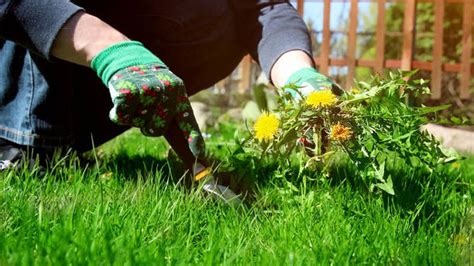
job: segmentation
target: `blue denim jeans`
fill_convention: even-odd
[[[90,148],[92,139],[99,144],[124,131],[127,127],[120,127],[110,122],[107,115],[111,105],[107,90],[93,72],[88,69],[63,62],[49,62],[31,53],[27,50],[13,42],[0,40],[0,137],[21,145],[48,148],[62,146],[74,146],[80,150],[86,150]]]
[[[72,142],[72,136],[70,131],[71,123],[67,115],[72,111],[65,101],[54,101],[55,98],[67,100],[71,98],[71,91],[53,87],[59,82],[47,79],[55,71],[59,71],[58,76],[67,75],[68,70],[51,65],[46,67],[42,60],[32,55],[24,48],[12,42],[0,40],[0,86],[0,137],[24,145],[44,146],[55,145],[63,145]]]

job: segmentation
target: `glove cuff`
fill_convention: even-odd
[[[305,82],[310,79],[320,79],[327,80],[328,78],[320,73],[315,69],[311,67],[305,67],[307,68],[302,68],[292,74],[288,79],[286,83],[287,84],[293,84],[299,86],[301,86],[303,82]]]
[[[298,86],[298,91],[305,96],[314,91],[323,90],[328,90],[326,89],[333,90],[335,83],[331,79],[320,73],[316,69],[309,67],[303,68],[293,73],[289,78],[286,84],[292,84]],[[294,97],[298,98],[301,96],[292,89],[287,89],[285,90]],[[340,95],[340,93],[335,93],[336,95]]]
[[[135,41],[123,41],[106,48],[97,54],[93,59],[91,63],[91,67],[101,79],[106,86],[107,86],[110,79],[116,72],[127,67],[148,64],[153,63],[165,67],[166,65],[157,57],[144,47],[142,43]]]

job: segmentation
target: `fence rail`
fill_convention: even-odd
[[[472,58],[472,48],[473,14],[474,0],[331,0],[296,0],[297,8],[299,15],[304,17],[305,11],[304,2],[317,2],[324,3],[323,16],[322,41],[319,55],[314,58],[320,72],[329,75],[329,67],[348,67],[345,88],[350,88],[353,84],[356,67],[370,67],[377,73],[382,73],[384,69],[397,68],[404,70],[420,69],[431,72],[431,81],[432,99],[440,99],[442,95],[442,73],[460,73],[459,99],[472,99],[470,91],[472,77],[474,77],[474,66],[471,62]],[[458,63],[443,63],[443,28],[446,3],[458,3],[463,5],[462,41],[462,51]],[[356,58],[356,48],[358,32],[358,6],[359,2],[372,2],[377,4],[377,24],[376,29],[375,58],[371,60]],[[416,7],[417,3],[425,3],[430,1],[434,6],[434,23],[432,61],[420,61],[414,60],[415,44]],[[330,45],[331,35],[330,24],[331,2],[350,2],[349,25],[347,32],[341,32],[348,35],[348,44],[346,56],[342,58],[334,58],[330,56]],[[402,35],[403,39],[401,59],[396,60],[385,58],[385,39],[388,34],[386,27],[386,3],[404,2],[404,19]],[[251,59],[247,55],[243,60],[241,73],[243,78],[239,87],[242,91],[250,86],[248,75]]]

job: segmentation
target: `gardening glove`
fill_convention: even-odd
[[[169,70],[167,66],[140,43],[135,41],[126,41],[111,46],[100,52],[91,62],[91,66],[109,89],[113,105],[109,113],[110,119],[115,123],[140,128],[143,134],[149,136],[161,136],[166,132],[170,123],[175,120],[183,133],[185,141],[188,141],[189,147],[193,154],[198,159],[203,158],[205,154],[204,142],[189,101],[183,81]]]
[[[314,91],[330,89],[335,95],[342,95],[343,91],[342,88],[331,79],[320,73],[316,69],[308,67],[309,68],[303,68],[297,71],[290,76],[286,84],[291,84],[295,85],[299,87],[298,91],[304,96],[308,95]],[[293,90],[287,88],[287,90],[292,96],[296,98],[300,98],[299,94]]]
[[[194,180],[198,182],[202,189],[206,194],[212,198],[222,201],[231,206],[236,208],[242,205],[242,202],[239,196],[234,193],[229,187],[225,186],[219,184],[212,173],[212,169],[210,167],[206,167],[200,163],[196,163],[193,170]]]

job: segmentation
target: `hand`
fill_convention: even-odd
[[[195,157],[200,157],[204,151],[204,143],[190,104],[183,81],[169,70],[167,67],[156,64],[148,64],[146,65],[134,66],[118,71],[111,79],[109,83],[109,88],[112,99],[114,105],[109,114],[110,119],[115,123],[132,126],[140,128],[143,134],[149,136],[161,136],[168,130],[168,126],[172,120],[176,120],[178,125],[188,142]]]
[[[329,89],[331,90],[333,94],[339,96],[343,94],[343,89],[331,79],[322,74],[318,72],[313,68],[302,68],[291,75],[288,80],[286,84],[292,84],[296,85],[301,88],[298,89],[301,94],[305,96],[309,95],[313,91]],[[300,97],[299,94],[292,90],[287,91],[296,98]]]
[[[170,123],[176,121],[185,138],[194,156],[198,158],[204,157],[204,141],[194,116],[183,81],[169,70],[167,66],[138,42],[126,42],[115,45],[104,50],[92,61],[92,65],[109,89],[113,104],[109,114],[110,119],[117,124],[127,125],[140,128],[144,135],[153,136],[161,136],[167,131]]]
[[[163,134],[167,129],[168,123],[175,118],[179,110],[184,111],[190,108],[189,100],[187,98],[184,84],[182,80],[175,75],[167,68],[158,64],[145,64],[147,65],[132,66],[116,72],[112,77],[108,85],[113,104],[114,105],[109,114],[110,120],[118,124],[125,125],[141,128],[144,135],[158,136]]]

